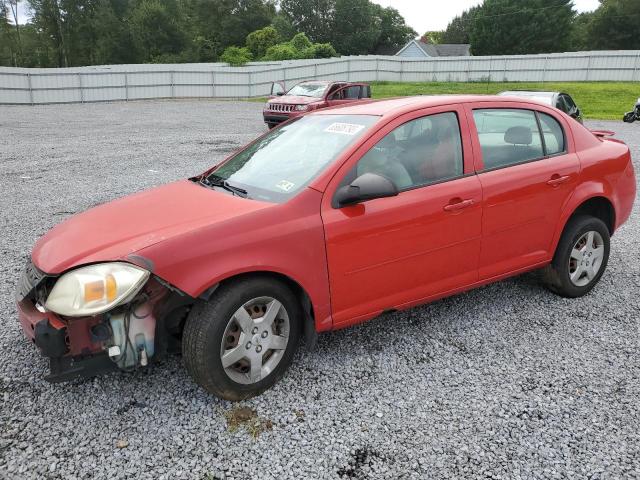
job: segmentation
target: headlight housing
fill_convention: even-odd
[[[309,109],[309,106],[307,105],[296,105],[295,108],[295,110],[300,111],[305,111]]]
[[[56,282],[45,303],[45,308],[58,314],[66,316],[77,317],[94,315],[102,313],[130,300],[138,293],[149,277],[150,273],[143,269],[127,263],[119,262],[111,262],[77,268],[61,276]]]

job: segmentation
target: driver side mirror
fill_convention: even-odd
[[[338,189],[335,196],[335,200],[339,207],[351,205],[372,199],[396,196],[399,192],[397,186],[390,180],[383,176],[373,173],[366,173],[356,178],[350,185],[344,186]]]

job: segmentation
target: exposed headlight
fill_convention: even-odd
[[[295,108],[298,111],[305,111],[309,109],[309,106],[307,105],[296,105]]]
[[[79,268],[62,275],[56,282],[45,303],[45,308],[60,315],[76,317],[100,314],[132,299],[146,282],[150,275],[148,271],[127,263],[118,262],[102,263]]]

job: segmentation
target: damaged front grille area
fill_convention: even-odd
[[[15,295],[18,302],[22,302],[25,298],[33,296],[36,289],[48,276],[37,268],[29,258],[29,260],[24,269],[17,286]]]

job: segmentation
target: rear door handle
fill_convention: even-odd
[[[569,175],[561,176],[557,174],[554,174],[547,182],[548,185],[555,187],[567,182],[570,178],[570,176]]]
[[[474,204],[474,200],[472,199],[468,199],[466,200],[461,200],[457,202],[447,204],[442,208],[446,211],[456,211],[469,207]]]

